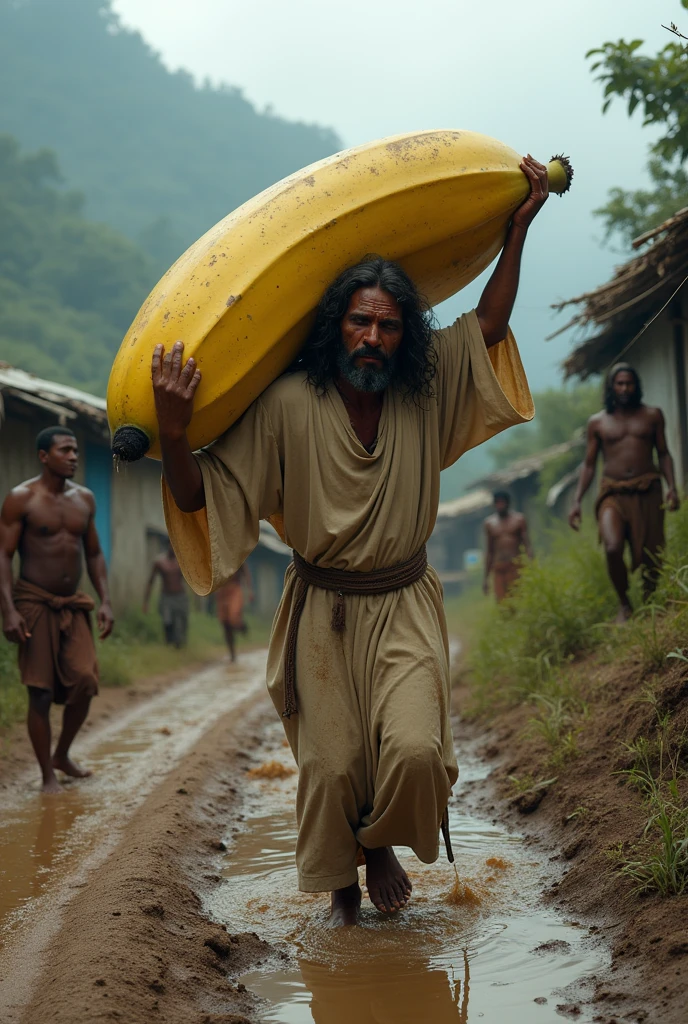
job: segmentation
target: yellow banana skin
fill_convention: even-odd
[[[468,131],[427,131],[389,138],[348,150],[305,168],[261,193],[218,223],[185,252],[154,288],[126,334],[111,371],[107,396],[110,427],[115,437],[112,449],[124,459],[160,455],[150,373],[152,350],[160,341],[168,350],[176,340],[184,341],[185,357],[194,356],[202,373],[188,435],[193,448],[203,447],[224,432],[295,358],[307,334],[315,306],[328,285],[343,270],[371,251],[401,263],[433,306],[457,292],[486,268],[502,247],[511,215],[529,194],[529,182],[519,167],[521,156],[495,139]],[[564,192],[570,183],[570,166],[556,159],[548,167],[551,191]],[[128,442],[127,432],[139,438],[133,445]]]

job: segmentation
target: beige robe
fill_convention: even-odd
[[[364,572],[396,564],[415,555],[433,531],[439,499],[440,471],[455,462],[464,452],[511,425],[531,419],[535,410],[513,336],[487,351],[474,311],[437,335],[438,363],[434,398],[418,406],[391,389],[385,393],[376,448],[370,455],[356,436],[336,388],[320,397],[300,373],[279,378],[225,435],[197,455],[205,485],[206,509],[190,514],[181,513],[163,485],[163,499],[170,538],[187,581],[199,595],[213,591],[235,573],[258,541],[259,520],[270,518],[287,543],[309,561],[327,567]],[[424,863],[437,859],[439,822],[458,774],[450,729],[448,649],[441,584],[431,568],[420,581],[402,590],[375,596],[346,596],[346,631],[331,631],[332,592],[310,587],[299,631],[296,670],[299,713],[283,723],[299,768],[297,864],[301,890],[326,892],[355,882],[357,847],[410,846]],[[272,630],[267,671],[268,689],[278,712],[282,710],[286,637],[296,578],[290,566]]]

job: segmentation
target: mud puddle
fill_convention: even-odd
[[[518,836],[464,811],[461,788],[479,781],[487,772],[479,762],[461,756],[462,777],[451,807],[452,838],[461,882],[456,890],[453,870],[444,857],[434,866],[422,866],[408,850],[397,851],[415,886],[411,904],[402,913],[387,920],[364,898],[360,928],[337,931],[326,930],[327,896],[298,894],[294,861],[296,775],[279,778],[281,765],[293,772],[291,754],[284,746],[279,723],[268,730],[259,768],[247,772],[247,798],[242,831],[234,825],[222,869],[224,881],[204,902],[207,914],[233,931],[254,931],[277,948],[279,957],[236,979],[262,999],[260,1020],[282,1024],[451,1024],[505,1024],[550,1024],[572,1010],[589,986],[585,982],[608,962],[584,929],[539,905],[540,894],[553,878],[545,861],[537,861]],[[584,1007],[573,1011],[577,1021],[591,1022]]]
[[[67,784],[60,795],[41,795],[35,769],[30,772],[12,789],[3,793],[0,809],[0,948],[8,942],[18,928],[35,916],[56,889],[78,888],[85,883],[80,875],[91,860],[103,858],[115,843],[123,825],[148,794],[197,743],[218,718],[238,705],[253,692],[261,693],[263,685],[265,653],[246,654],[237,668],[224,664],[199,672],[125,713],[76,742],[73,756],[94,771],[90,778]]]

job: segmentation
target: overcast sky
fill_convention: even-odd
[[[494,136],[521,152],[530,151],[545,162],[555,151],[570,154],[576,173],[572,192],[560,200],[553,197],[531,230],[519,297],[512,321],[534,389],[558,382],[558,366],[573,339],[543,342],[557,323],[549,309],[550,303],[602,284],[622,256],[602,246],[602,227],[591,215],[613,185],[636,188],[645,182],[646,150],[654,135],[641,127],[639,111],[631,121],[618,101],[603,118],[600,87],[590,73],[584,52],[610,38],[644,38],[651,53],[670,40],[660,23],[683,22],[688,16],[677,0],[577,0],[567,5],[546,0],[515,3],[511,0],[349,0],[337,4],[321,0],[116,0],[113,5],[126,25],[139,30],[171,69],[188,69],[197,79],[235,84],[261,109],[269,106],[285,117],[332,126],[348,146],[396,133],[427,128],[466,128]],[[477,301],[479,281],[438,309],[443,324]]]

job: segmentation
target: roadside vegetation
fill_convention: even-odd
[[[688,892],[688,554],[688,502],[679,512],[667,517],[667,547],[658,587],[650,603],[642,604],[640,577],[633,579],[632,598],[637,611],[630,622],[621,626],[612,624],[617,602],[607,578],[604,560],[592,528],[576,537],[563,526],[553,529],[546,554],[526,564],[512,596],[499,606],[480,595],[478,579],[468,593],[446,603],[450,631],[463,638],[460,678],[468,684],[469,700],[463,714],[488,720],[518,707],[522,741],[538,751],[529,772],[509,776],[515,798],[536,797],[556,784],[584,749],[591,754],[600,740],[610,752],[610,773],[638,792],[646,820],[641,835],[610,851],[611,860],[637,893],[653,891],[666,895]],[[612,676],[630,689],[627,697],[616,696]],[[598,738],[595,730],[604,715],[606,732]]]
[[[113,635],[102,643],[96,641],[100,673],[100,684],[104,687],[125,687],[142,678],[173,672],[177,669],[219,660],[225,652],[224,640],[219,624],[214,616],[196,612],[191,614],[188,645],[181,651],[162,643],[160,618],[154,611],[145,615],[140,609],[133,609],[117,620]],[[0,637],[0,737],[25,716],[26,696],[20,681],[17,666],[17,648]],[[249,629],[247,637],[238,637],[239,649],[267,643],[269,627],[265,622],[249,614],[247,618]]]

